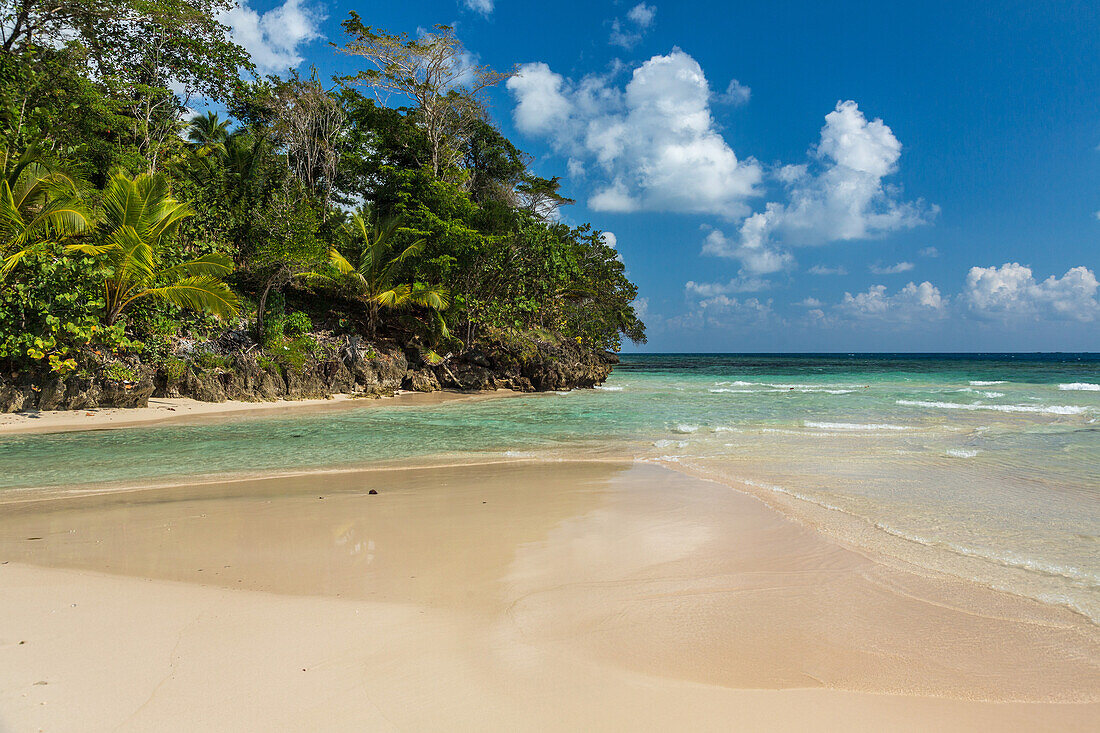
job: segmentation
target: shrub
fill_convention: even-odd
[[[140,375],[135,369],[122,362],[110,362],[103,370],[103,374],[107,379],[120,382],[131,382],[138,381]]]
[[[170,357],[163,360],[160,366],[161,371],[168,383],[177,382],[183,378],[186,373],[187,366],[185,361],[176,358]]]
[[[305,334],[312,330],[313,326],[312,322],[308,315],[300,311],[295,311],[285,318],[283,325],[283,330],[286,336],[292,338],[296,338]]]
[[[228,357],[207,351],[200,351],[194,357],[194,363],[204,369],[227,369],[230,364]]]

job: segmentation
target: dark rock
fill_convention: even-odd
[[[416,370],[409,370],[406,375],[403,385],[404,389],[420,392],[431,392],[441,390],[441,385],[439,380],[434,372],[427,368]]]
[[[10,383],[0,380],[0,413],[16,412],[26,409],[32,409],[35,405],[35,394],[29,384],[18,384]]]

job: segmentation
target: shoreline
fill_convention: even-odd
[[[473,400],[526,394],[507,389],[473,392],[445,390],[423,393],[399,389],[393,396],[363,397],[346,394],[335,394],[331,398],[253,402],[229,400],[222,402],[206,402],[188,398],[150,398],[148,407],[126,408],[102,408],[75,410],[29,411],[0,414],[0,435],[37,434],[126,428],[168,424],[198,424],[205,421],[246,417],[280,417],[375,406],[412,405],[432,405],[455,401]]]
[[[191,725],[236,728],[266,727],[294,707],[300,728],[373,720],[374,727],[428,727],[451,716],[463,723],[484,722],[482,701],[499,714],[491,728],[535,728],[533,711],[547,727],[593,720],[644,727],[657,719],[716,729],[738,714],[780,730],[814,722],[813,711],[835,710],[837,730],[1003,727],[1026,719],[1037,729],[1085,729],[1097,710],[1097,634],[1069,613],[973,584],[881,564],[790,518],[753,495],[656,465],[561,461],[551,473],[539,461],[503,461],[494,464],[328,473],[320,483],[307,475],[149,489],[140,495],[100,494],[14,507],[0,518],[0,607],[12,623],[1,633],[0,724],[57,722],[66,709],[112,726],[147,728],[181,713]],[[117,702],[99,692],[95,649],[120,648],[117,675],[127,682]],[[242,684],[258,696],[255,706],[213,689],[223,682],[232,691]],[[443,697],[413,705],[429,689]]]

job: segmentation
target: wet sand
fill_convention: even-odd
[[[495,464],[296,476],[37,500],[23,491],[18,503],[0,504],[0,686],[0,731],[67,730],[1088,730],[1100,714],[1100,637],[1095,626],[1071,612],[856,552],[728,487],[649,465],[626,462],[515,462]]]

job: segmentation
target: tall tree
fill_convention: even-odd
[[[342,25],[351,40],[341,49],[344,53],[364,58],[375,67],[341,79],[346,84],[362,84],[373,87],[381,103],[391,93],[416,104],[416,121],[424,130],[429,143],[431,168],[435,176],[457,163],[462,154],[463,142],[485,115],[479,96],[482,91],[509,77],[512,73],[499,73],[486,66],[476,64],[448,25],[436,25],[434,31],[413,39],[406,34],[392,35],[364,25],[358,13],[352,12]]]

